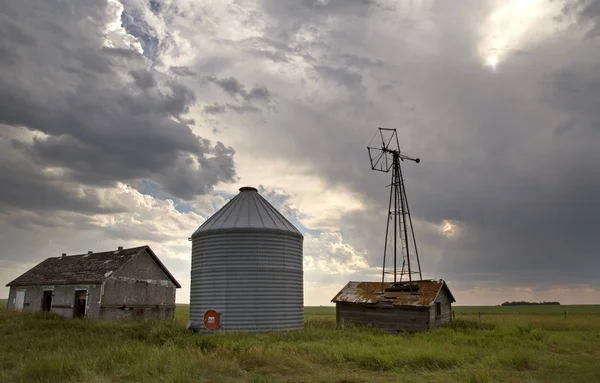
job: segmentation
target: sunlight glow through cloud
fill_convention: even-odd
[[[458,228],[458,223],[447,220],[444,220],[440,226],[442,235],[447,238],[451,238],[457,236],[459,231]]]
[[[553,18],[560,13],[560,4],[556,2],[548,2],[541,0],[512,0],[498,2],[498,6],[490,13],[480,28],[480,40],[478,46],[478,52],[483,64],[494,69],[500,64],[507,59],[510,54],[523,49],[539,40],[547,37],[555,31],[556,26],[553,22]]]

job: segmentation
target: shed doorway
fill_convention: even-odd
[[[51,311],[52,303],[52,295],[53,291],[49,290],[45,290],[44,292],[43,290],[42,305],[42,311]]]
[[[87,290],[76,290],[75,293],[75,300],[74,304],[73,317],[76,318],[81,318],[85,317],[86,309]]]

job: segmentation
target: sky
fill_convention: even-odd
[[[253,186],[304,233],[305,305],[330,305],[331,298],[350,280],[379,280],[385,231],[389,176],[371,170],[366,147],[379,126],[397,129],[402,151],[422,161],[402,165],[424,278],[444,278],[460,305],[499,304],[507,300],[558,301],[564,304],[600,303],[600,222],[600,176],[600,4],[590,0],[459,0],[450,2],[427,0],[227,0],[78,0],[7,0],[0,3],[0,286],[0,298],[9,295],[5,284],[48,257],[149,244],[183,287],[177,291],[177,302],[188,302],[191,246],[188,236],[244,186]]]

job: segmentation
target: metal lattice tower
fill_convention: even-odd
[[[391,172],[391,178],[390,191],[383,258],[382,287],[385,282],[386,257],[388,252],[388,240],[391,236],[393,256],[393,270],[394,282],[402,282],[405,277],[411,282],[414,274],[418,274],[418,280],[422,279],[421,269],[411,216],[406,194],[404,179],[402,173],[401,163],[405,160],[412,161],[419,163],[420,159],[407,156],[401,153],[396,129],[378,128],[378,132],[381,139],[381,146],[377,147],[369,145],[368,150],[372,169],[387,173]],[[398,264],[397,260],[398,240],[402,259],[402,263],[398,279]],[[371,142],[376,138],[377,132]]]

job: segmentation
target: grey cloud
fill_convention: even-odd
[[[0,8],[1,15],[14,21],[13,26],[0,29],[2,42],[9,40],[19,30],[36,40],[34,47],[29,40],[18,46],[19,40],[12,40],[6,47],[13,60],[0,66],[0,123],[25,127],[30,130],[46,133],[31,141],[14,139],[14,147],[41,167],[58,166],[65,168],[67,178],[88,185],[114,185],[116,181],[129,182],[140,178],[160,179],[160,186],[176,197],[187,198],[210,191],[217,183],[233,181],[235,174],[233,160],[234,151],[220,143],[214,144],[192,133],[185,115],[196,102],[195,92],[182,84],[169,80],[159,82],[149,71],[146,59],[129,48],[117,46],[109,48],[103,46],[100,25],[107,20],[105,4],[80,2],[74,5],[44,3],[33,12],[24,2],[10,2]],[[118,73],[131,73],[133,83],[123,83]],[[191,178],[188,183],[181,182],[182,173]],[[32,208],[39,208],[40,203],[30,202]]]
[[[271,188],[267,188],[262,185],[258,185],[258,190],[261,195],[266,199],[279,211],[283,214],[288,217],[292,217],[295,219],[301,219],[306,216],[296,208],[291,205],[292,195],[284,191],[280,190],[276,190]]]
[[[354,67],[362,69],[364,68],[377,67],[384,65],[383,61],[379,59],[374,60],[370,58],[366,57],[359,56],[352,54],[344,53],[340,55],[340,59],[342,59],[347,66]]]
[[[194,76],[195,74],[189,67],[181,66],[171,66],[169,70],[174,74],[178,76],[185,77]]]
[[[204,113],[212,115],[218,115],[226,113],[229,110],[233,111],[239,114],[250,113],[256,113],[260,112],[260,109],[249,104],[241,105],[236,105],[228,103],[222,104],[218,104],[217,103],[210,105],[206,105],[203,109]]]
[[[225,92],[233,98],[241,97],[244,101],[249,102],[255,101],[262,102],[269,102],[271,97],[268,89],[264,86],[257,85],[251,88],[250,91],[247,91],[245,85],[241,84],[238,80],[232,77],[224,78],[221,79],[211,76],[207,80],[217,85]]]
[[[281,92],[281,111],[260,125],[242,115],[229,114],[227,124],[249,130],[257,149],[310,168],[332,186],[348,188],[358,194],[368,211],[344,215],[340,221],[345,240],[358,249],[368,249],[370,265],[380,266],[389,175],[371,172],[365,147],[378,126],[398,128],[402,149],[424,161],[404,166],[411,209],[418,224],[416,233],[425,274],[460,282],[466,287],[483,281],[488,286],[515,284],[546,286],[557,283],[597,283],[597,241],[600,185],[595,168],[600,161],[597,126],[600,121],[598,113],[597,38],[578,39],[582,32],[574,25],[545,40],[525,41],[528,54],[509,54],[493,72],[477,57],[478,31],[494,5],[490,2],[468,1],[450,5],[437,2],[426,9],[390,11],[389,7],[361,1],[295,2],[291,6],[280,1],[261,1],[266,34],[228,45],[228,49],[237,46],[240,53],[269,58],[297,74],[300,85]],[[34,140],[14,139],[12,149],[29,160],[68,167],[70,179],[106,184],[141,175],[184,198],[206,191],[219,180],[235,180],[232,149],[195,137],[182,120],[195,101],[193,91],[160,83],[145,93],[122,93],[112,73],[146,69],[144,58],[127,48],[92,49],[97,61],[70,54],[80,46],[95,46],[98,36],[79,39],[65,21],[68,45],[57,33],[34,34],[35,28],[26,30],[36,41],[45,42],[43,59],[58,71],[44,70],[38,51],[9,42],[0,46],[11,58],[0,71],[0,89],[13,89],[1,95],[0,120],[41,130],[51,135]],[[283,75],[271,84],[265,71],[256,70],[251,80],[266,86],[247,89],[241,76],[229,77],[236,59],[225,54],[198,58],[189,70],[209,76],[211,82],[241,104],[205,104],[204,113],[217,114],[275,98],[270,91],[286,79]],[[579,2],[569,13],[593,26],[597,19],[592,2]],[[458,222],[463,226],[456,238],[443,238],[436,226],[446,219]],[[14,78],[15,68],[44,79],[31,90]],[[321,84],[323,78],[352,86],[336,87]],[[272,198],[285,204],[287,194],[277,191]],[[325,96],[312,91],[318,87],[327,91]],[[241,57],[245,65],[253,65],[246,55]],[[318,78],[306,76],[320,70]],[[75,74],[65,75],[67,65]],[[368,92],[353,92],[360,86]],[[76,112],[58,114],[55,110]]]
[[[238,105],[226,104],[227,108],[239,114],[252,113],[256,113],[260,112],[260,109],[251,105],[248,104],[244,105]]]
[[[349,71],[348,69],[342,68],[334,68],[326,66],[317,66],[315,69],[317,73],[326,78],[328,78],[336,82],[341,85],[346,87],[350,90],[360,90],[364,89],[362,82],[363,78],[361,74]]]
[[[577,126],[592,130],[597,129],[600,124],[600,114],[598,111],[598,103],[600,100],[600,78],[597,73],[600,73],[600,65],[583,66],[566,68],[557,71],[550,79],[546,88],[547,94],[544,98],[547,102],[569,114],[571,118],[567,125],[558,129],[563,132]]]
[[[223,105],[219,104],[214,104],[212,105],[205,105],[203,109],[205,113],[210,114],[216,115],[225,113],[227,108]]]
[[[565,1],[563,5],[563,17],[559,18],[562,22],[564,19],[575,18],[579,26],[586,29],[589,36],[594,37],[600,35],[600,3],[594,0],[573,0],[571,1]]]
[[[0,182],[3,186],[0,190],[0,210],[6,212],[16,209],[29,209],[41,212],[68,210],[89,214],[106,214],[124,211],[123,207],[105,206],[103,202],[95,189],[90,187],[80,188],[68,182],[61,177],[53,176],[52,173],[44,172],[40,166],[32,162],[15,148],[12,142],[14,138],[14,131],[0,125]]]
[[[0,34],[6,37],[6,40],[3,41],[3,44],[30,45],[36,45],[36,39],[27,32],[22,30],[17,23],[9,18],[8,15],[2,15],[2,23],[0,23]]]
[[[145,20],[144,14],[150,12],[157,14],[158,7],[153,6],[154,1],[148,3],[144,2],[124,0],[123,2],[124,10],[121,16],[121,20],[122,24],[129,34],[136,37],[142,45],[145,56],[154,61],[158,59],[160,52],[168,42],[170,37],[168,34],[161,39],[158,38],[155,30]]]
[[[135,70],[130,72],[131,75],[134,79],[137,86],[143,89],[153,88],[156,84],[156,81],[152,72],[144,70]]]
[[[423,159],[422,163],[405,165],[411,210],[418,221],[439,224],[446,219],[461,223],[465,227],[457,238],[442,238],[439,232],[422,229],[417,235],[426,272],[433,271],[436,277],[483,282],[491,276],[496,282],[549,285],[555,283],[598,283],[592,271],[600,266],[596,256],[599,206],[597,198],[600,188],[594,169],[600,161],[597,126],[600,121],[597,69],[591,64],[598,61],[598,51],[595,39],[580,39],[575,25],[546,39],[527,45],[528,55],[510,54],[494,72],[476,54],[478,39],[472,32],[493,10],[489,5],[466,2],[449,12],[440,12],[450,6],[435,5],[437,12],[427,12],[423,22],[434,30],[423,28],[418,18],[408,34],[379,33],[378,23],[391,20],[380,14],[367,21],[356,20],[357,12],[340,11],[332,31],[318,35],[324,51],[308,51],[319,60],[312,66],[340,83],[361,84],[350,73],[360,74],[364,88],[383,87],[387,93],[364,94],[330,89],[332,99],[304,100],[304,92],[261,128],[248,126],[258,142],[270,140],[269,149],[293,162],[311,165],[315,172],[337,187],[345,186],[360,194],[368,211],[343,217],[340,222],[347,240],[355,247],[368,249],[371,265],[380,265],[389,177],[370,171],[365,147],[378,126],[398,128],[402,149]],[[283,41],[293,41],[293,34],[303,25],[320,21],[321,14],[305,3],[295,4],[302,11],[295,14],[274,3],[267,3],[266,11],[280,22],[269,34]],[[351,72],[343,63],[343,51],[384,62],[374,74],[363,71]],[[366,27],[374,37],[368,42],[348,39],[347,34],[359,36]],[[573,128],[560,135],[555,135],[556,127],[573,119]],[[284,125],[286,134],[277,134]],[[394,24],[385,25],[388,33]]]
[[[392,90],[393,89],[393,85],[389,84],[384,84],[378,87],[379,91],[383,92],[387,92]]]

